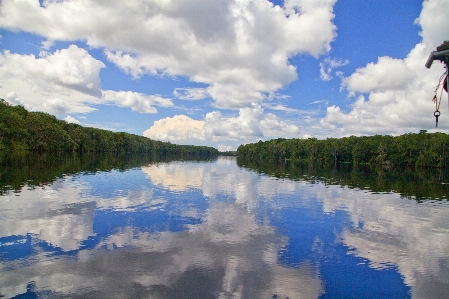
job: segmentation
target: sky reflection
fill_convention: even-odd
[[[153,298],[280,298],[386,297],[445,298],[449,292],[449,206],[446,201],[438,205],[405,200],[396,194],[378,194],[341,187],[272,178],[237,167],[234,158],[224,157],[214,162],[177,162],[153,164],[137,169],[64,177],[52,184],[32,189],[25,188],[19,193],[10,192],[0,198],[0,261],[0,294],[11,297],[28,292],[41,293],[50,292],[54,297],[72,296],[104,298],[118,297]]]

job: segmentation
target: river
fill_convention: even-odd
[[[440,198],[435,198],[432,192],[426,193],[427,183],[417,190],[419,197],[404,192],[352,185],[341,180],[329,184],[329,178],[307,175],[307,171],[296,177],[275,175],[237,163],[235,157],[221,157],[211,161],[185,161],[151,162],[106,169],[90,165],[73,172],[61,168],[42,179],[43,170],[31,171],[33,165],[27,164],[24,171],[9,175],[21,178],[8,180],[4,171],[0,188],[0,295],[9,298],[307,298],[449,298],[449,206],[446,181],[430,180],[438,185]]]

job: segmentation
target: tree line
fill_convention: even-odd
[[[315,138],[301,139],[286,139],[280,138],[267,141],[242,145],[237,149],[237,155],[239,159],[260,160],[270,159],[279,160],[287,160],[306,163],[325,165],[337,165],[342,163],[387,165],[399,165],[433,167],[449,167],[449,135],[444,133],[428,133],[424,129],[417,133],[410,133],[398,136],[380,135],[358,137],[354,136],[339,138],[328,138],[324,140],[319,140]]]
[[[167,142],[152,140],[145,137],[123,132],[115,132],[89,127],[84,127],[80,125],[59,120],[55,116],[42,112],[29,112],[21,105],[13,106],[1,98],[0,105],[0,150],[30,150],[44,152],[104,152],[127,153],[154,154],[160,156],[167,155],[213,157],[218,156],[218,150],[213,147],[185,145],[178,145]]]

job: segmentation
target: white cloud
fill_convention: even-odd
[[[184,100],[192,101],[199,100],[209,97],[209,93],[207,89],[208,88],[176,88],[173,93],[177,98]]]
[[[94,58],[84,49],[72,45],[65,49],[58,50],[53,53],[41,52],[40,56],[13,54],[6,50],[0,56],[0,92],[7,101],[13,104],[22,105],[27,109],[44,111],[56,115],[63,115],[69,113],[85,113],[95,110],[89,105],[94,104],[111,103],[120,107],[129,107],[134,111],[142,113],[157,113],[156,106],[163,107],[170,107],[174,105],[170,99],[155,95],[146,95],[141,93],[126,91],[101,90],[100,81],[100,70],[105,67],[104,63]]]
[[[43,109],[48,112],[55,115],[61,115],[66,113],[70,109],[69,108],[63,100],[59,98],[52,98],[44,101],[42,105]]]
[[[22,30],[46,37],[50,41],[64,40],[68,41],[85,40],[89,46],[105,49],[106,58],[134,77],[138,77],[144,74],[178,76],[186,76],[192,81],[209,84],[208,93],[215,101],[215,107],[234,108],[249,107],[252,102],[261,102],[266,94],[277,90],[297,79],[296,69],[287,59],[302,52],[316,57],[330,50],[330,44],[336,36],[336,26],[332,23],[335,0],[312,1],[306,0],[286,0],[283,8],[274,5],[268,1],[235,0],[215,1],[201,0],[169,1],[143,0],[131,1],[45,1],[41,8],[38,1],[26,0],[18,2],[7,0],[2,2],[0,26],[12,30]],[[197,99],[190,93],[185,99]]]
[[[421,26],[423,30],[420,33],[423,39],[423,44],[428,46],[435,50],[436,46],[440,45],[447,37],[447,25],[449,21],[447,17],[448,13],[447,10],[442,9],[443,7],[447,7],[447,0],[433,0],[427,1],[423,1],[423,9],[419,17],[415,22]]]
[[[324,103],[327,104],[328,102],[329,101],[321,100],[317,100],[315,101],[314,101],[310,103],[309,104],[309,105],[318,104]]]
[[[75,118],[69,115],[67,115],[64,119],[66,122],[71,123],[77,124],[81,124],[81,122]]]
[[[224,117],[221,113],[217,111],[207,114],[205,119],[206,125],[205,134],[208,139],[218,139],[222,140],[235,139],[243,139],[249,137],[264,137],[263,133],[259,125],[263,115],[263,111],[260,106],[254,104],[253,108],[244,108],[240,109],[239,117]]]
[[[41,42],[42,46],[42,49],[47,50],[49,50],[51,46],[52,47],[54,45],[54,41],[50,40],[46,40]]]
[[[204,120],[194,120],[184,115],[177,115],[173,117],[168,117],[154,122],[154,125],[145,131],[143,135],[152,139],[176,142],[193,142],[199,140],[224,141],[239,141],[247,139],[257,139],[283,136],[288,137],[296,136],[300,133],[298,127],[281,120],[275,115],[271,113],[264,114],[264,111],[259,104],[253,104],[252,108],[240,108],[238,117],[225,117],[220,111],[215,111],[207,114]]]
[[[421,35],[424,39],[414,47],[404,59],[396,59],[389,57],[379,57],[377,63],[368,63],[365,67],[358,69],[351,75],[342,79],[342,86],[348,90],[350,96],[357,96],[356,100],[350,105],[350,111],[345,111],[340,107],[334,106],[328,107],[326,116],[321,120],[322,128],[334,130],[333,134],[343,135],[360,134],[401,134],[411,132],[417,132],[421,129],[428,129],[433,132],[435,121],[433,114],[436,105],[431,102],[434,89],[440,76],[444,70],[441,64],[435,63],[429,71],[424,65],[430,53],[448,37],[445,28],[449,28],[449,11],[440,8],[449,6],[449,0],[430,0],[423,2],[423,8],[419,17],[416,21],[422,28]],[[449,118],[440,117],[438,131],[449,131]]]
[[[324,81],[328,81],[332,79],[332,72],[334,69],[348,64],[350,62],[347,60],[342,60],[334,58],[334,59],[328,57],[324,59],[324,61],[319,64],[320,66],[320,78]],[[336,72],[337,75],[340,76],[342,72]]]
[[[250,139],[257,140],[264,138],[290,137],[299,135],[299,129],[295,126],[287,123],[271,113],[264,114],[264,111],[259,104],[253,104],[251,108],[240,108],[238,117],[226,117],[217,111],[207,114],[205,120],[205,135],[207,139],[218,141],[237,140],[241,141]]]
[[[219,144],[218,146],[218,150],[221,152],[231,151],[235,150],[231,147],[233,146],[222,145],[224,144]]]
[[[107,102],[111,102],[121,107],[130,107],[134,111],[142,113],[155,113],[158,111],[154,106],[168,107],[172,107],[174,105],[170,99],[155,95],[146,95],[141,93],[129,91],[120,91],[104,90],[103,93],[103,97]]]
[[[168,117],[154,122],[154,125],[144,132],[143,131],[143,136],[153,139],[167,141],[175,142],[191,140],[204,140],[204,121],[193,120],[187,116],[183,115],[177,115],[172,118]]]
[[[351,92],[361,92],[363,93],[375,91],[383,91],[393,89],[399,89],[406,88],[409,83],[417,76],[413,69],[408,67],[405,61],[401,59],[395,59],[388,57],[379,57],[377,63],[370,63],[366,65],[366,67],[357,69],[355,73],[346,78],[343,79],[343,85]]]
[[[296,125],[289,124],[279,119],[276,115],[271,113],[267,113],[264,118],[260,120],[260,125],[265,136],[269,136],[272,138],[282,137],[289,138],[297,136],[300,131]]]
[[[54,54],[49,54],[45,52],[41,53],[42,59],[33,60],[33,57],[29,56],[29,62],[33,65],[29,66],[29,71],[36,72],[42,72],[46,78],[48,80],[54,84],[76,90],[83,93],[97,97],[101,96],[99,73],[100,69],[106,67],[103,63],[90,56],[86,50],[79,48],[75,45],[71,45],[67,49],[57,50]],[[15,54],[16,58],[21,59]]]
[[[29,108],[28,104],[24,102],[24,101],[20,99],[14,91],[12,91],[7,93],[5,98],[8,103],[15,105],[19,105],[24,106],[25,109],[29,109]],[[1,85],[0,87],[1,89]]]
[[[88,54],[86,50],[71,44],[70,48],[59,50],[53,53],[42,52],[41,57],[37,58],[33,55],[25,55],[15,54],[5,51],[0,55],[0,94],[6,95],[7,100],[12,103],[24,105],[27,109],[40,110],[59,115],[71,112],[88,112],[94,110],[85,103],[99,103],[101,94],[99,72],[105,65]]]
[[[268,110],[281,111],[288,113],[303,114],[315,114],[316,112],[309,110],[304,110],[292,108],[286,106],[282,104],[277,103],[275,104],[263,104],[262,106]]]

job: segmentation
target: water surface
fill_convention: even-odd
[[[7,298],[243,298],[449,298],[449,204],[444,196],[435,199],[433,193],[420,192],[418,201],[393,190],[387,192],[329,182],[324,179],[303,179],[272,176],[237,164],[235,158],[221,157],[214,161],[184,161],[136,163],[128,167],[95,168],[84,166],[73,172],[62,170],[64,174],[55,174],[42,181],[18,179],[13,184],[3,177],[0,200],[0,294]]]

